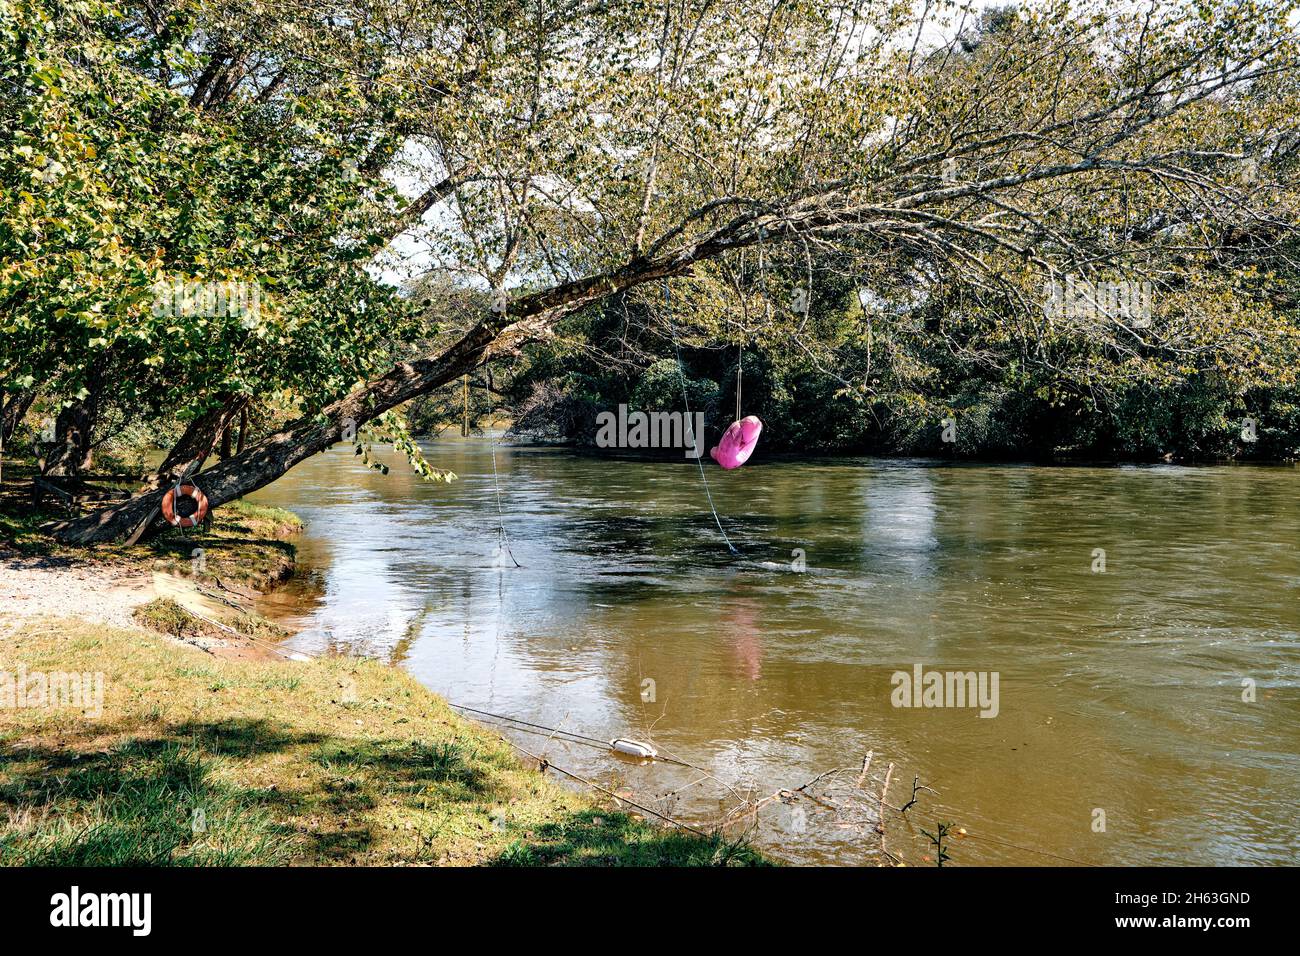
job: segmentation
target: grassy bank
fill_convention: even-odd
[[[400,670],[350,657],[291,662],[273,654],[227,656],[229,636],[161,594],[135,610],[136,630],[72,619],[90,610],[67,607],[68,618],[29,618],[0,640],[0,865],[220,865],[317,864],[708,865],[762,862],[747,846],[670,831],[602,806],[524,765],[501,737],[465,720]],[[19,491],[0,496],[0,548],[22,566],[39,565],[55,579],[68,568],[103,570],[105,582],[164,570],[185,584],[234,596],[266,588],[292,574],[298,518],[287,512],[238,501],[219,508],[209,531],[167,534],[139,547],[62,548],[40,529],[54,514],[30,514]],[[102,708],[24,707],[6,699],[20,671],[104,675]],[[225,614],[224,623],[265,642],[276,639],[275,627],[248,613]]]
[[[210,527],[186,531],[168,530],[145,543],[132,546],[115,544],[75,547],[59,544],[44,529],[50,522],[68,517],[68,512],[48,505],[38,510],[31,507],[28,486],[34,470],[30,464],[5,463],[5,484],[0,487],[0,553],[29,559],[102,566],[121,571],[163,571],[197,576],[200,580],[261,591],[291,576],[294,566],[294,547],[288,539],[301,530],[301,520],[289,511],[243,501],[230,502],[214,510]],[[195,549],[202,549],[202,562],[196,562]]]
[[[103,673],[103,711],[96,720],[68,708],[0,710],[0,863],[7,865],[505,864],[694,865],[756,862],[745,847],[686,836],[598,806],[521,764],[506,741],[464,720],[404,673],[376,662],[339,658],[300,662],[222,660],[153,635],[50,620],[29,626],[0,643],[0,670]]]

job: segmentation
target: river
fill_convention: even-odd
[[[451,701],[603,739],[634,736],[707,771],[618,759],[598,749],[515,731],[507,736],[563,767],[686,821],[708,822],[746,793],[759,797],[875,755],[863,794],[878,792],[887,764],[895,765],[887,802],[896,808],[911,797],[914,778],[927,787],[906,815],[884,811],[888,850],[914,866],[934,859],[925,831],[947,821],[967,832],[948,841],[951,864],[1295,864],[1300,814],[1300,473],[1292,467],[1042,467],[860,458],[758,461],[734,472],[706,471],[723,526],[741,553],[733,558],[717,532],[694,462],[601,459],[552,448],[497,445],[485,439],[450,439],[424,445],[431,462],[460,476],[453,484],[424,484],[389,454],[390,475],[376,473],[343,445],[317,456],[253,497],[302,515],[298,576],[264,601],[261,611],[296,629],[295,649],[369,655],[394,663]],[[880,863],[880,834],[844,812],[803,799],[768,803],[751,838],[766,851],[792,863]],[[902,706],[900,684],[920,671],[975,673],[987,692],[983,707],[945,691],[941,706]],[[518,569],[499,546],[497,486],[504,526]]]

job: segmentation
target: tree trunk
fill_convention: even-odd
[[[0,416],[0,437],[6,447],[10,446],[13,438],[34,400],[36,396],[35,390],[23,390],[9,395],[8,400],[4,402],[3,412]]]
[[[439,355],[398,364],[392,370],[323,409],[318,415],[297,421],[284,430],[253,443],[245,451],[203,472],[198,480],[212,508],[241,497],[276,480],[296,464],[338,442],[347,427],[357,429],[380,414],[416,396],[432,390],[478,366],[508,320],[495,316],[478,323],[461,339]],[[85,544],[122,539],[150,520],[146,534],[165,525],[157,513],[165,489],[160,487],[143,493],[126,502],[52,526],[59,541]]]
[[[236,453],[241,454],[245,451],[248,427],[248,412],[247,403],[240,407],[239,429]]]
[[[42,460],[41,473],[43,477],[65,477],[74,475],[89,466],[92,458],[92,437],[98,414],[98,389],[92,389],[86,398],[72,403],[60,411],[56,419],[54,442],[47,447]]]
[[[245,398],[225,395],[218,397],[216,406],[192,420],[157,470],[146,482],[146,490],[155,490],[168,487],[182,477],[196,474],[210,455],[219,437],[225,434],[232,420],[244,405]]]

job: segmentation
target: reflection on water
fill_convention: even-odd
[[[917,827],[953,820],[972,834],[953,848],[953,863],[1231,863],[1294,862],[1300,783],[1300,476],[1294,468],[1060,468],[944,465],[864,459],[763,463],[709,475],[717,505],[743,556],[733,560],[713,528],[693,462],[602,461],[555,450],[504,447],[497,449],[505,522],[519,569],[500,553],[489,442],[452,440],[426,446],[431,459],[461,476],[452,486],[423,484],[397,463],[388,477],[367,469],[344,447],[310,460],[255,497],[297,511],[309,524],[299,547],[300,575],[266,602],[266,611],[301,629],[297,647],[371,655],[399,664],[452,701],[601,737],[639,736],[760,794],[799,784],[830,767],[858,764],[866,750],[897,765],[893,795],[905,800],[914,775],[937,790],[912,811]],[[890,675],[919,663],[929,670],[999,672],[1000,714],[983,720],[974,709],[895,709]],[[794,861],[874,862],[875,838],[835,826],[797,826],[779,804],[765,819],[759,842]],[[635,766],[592,750],[550,742],[554,763],[654,798],[699,776],[671,765]],[[675,799],[672,812],[698,820],[717,815],[720,793],[696,786]],[[924,839],[891,819],[891,846],[917,862]],[[1092,832],[1095,809],[1106,811],[1106,833]],[[1095,549],[1105,550],[1106,573],[1092,573]],[[1246,678],[1258,686],[1255,703],[1241,700]]]

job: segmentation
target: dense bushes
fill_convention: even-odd
[[[836,300],[818,319],[818,333],[838,363],[831,368],[783,342],[746,346],[682,347],[692,409],[705,411],[711,441],[734,418],[737,360],[743,367],[742,413],[763,418],[765,452],[798,451],[1035,460],[1112,460],[1157,461],[1288,460],[1300,457],[1300,388],[1284,378],[1217,369],[1211,361],[1175,374],[1133,373],[1129,364],[1110,360],[1104,353],[1088,359],[1092,389],[1071,372],[1028,371],[1016,358],[1016,342],[999,339],[997,323],[952,323],[941,314],[898,320],[893,329],[876,329],[870,361],[853,329],[862,323],[861,312]],[[673,343],[644,331],[636,342],[642,369],[619,370],[596,350],[576,352],[570,337],[564,375],[553,374],[560,362],[554,344],[538,346],[526,354],[507,393],[519,413],[517,433],[591,445],[597,412],[625,403],[634,410],[676,410],[683,404]],[[608,324],[587,316],[567,331],[608,350],[616,345],[601,337]],[[974,351],[986,358],[976,366],[968,360]]]

